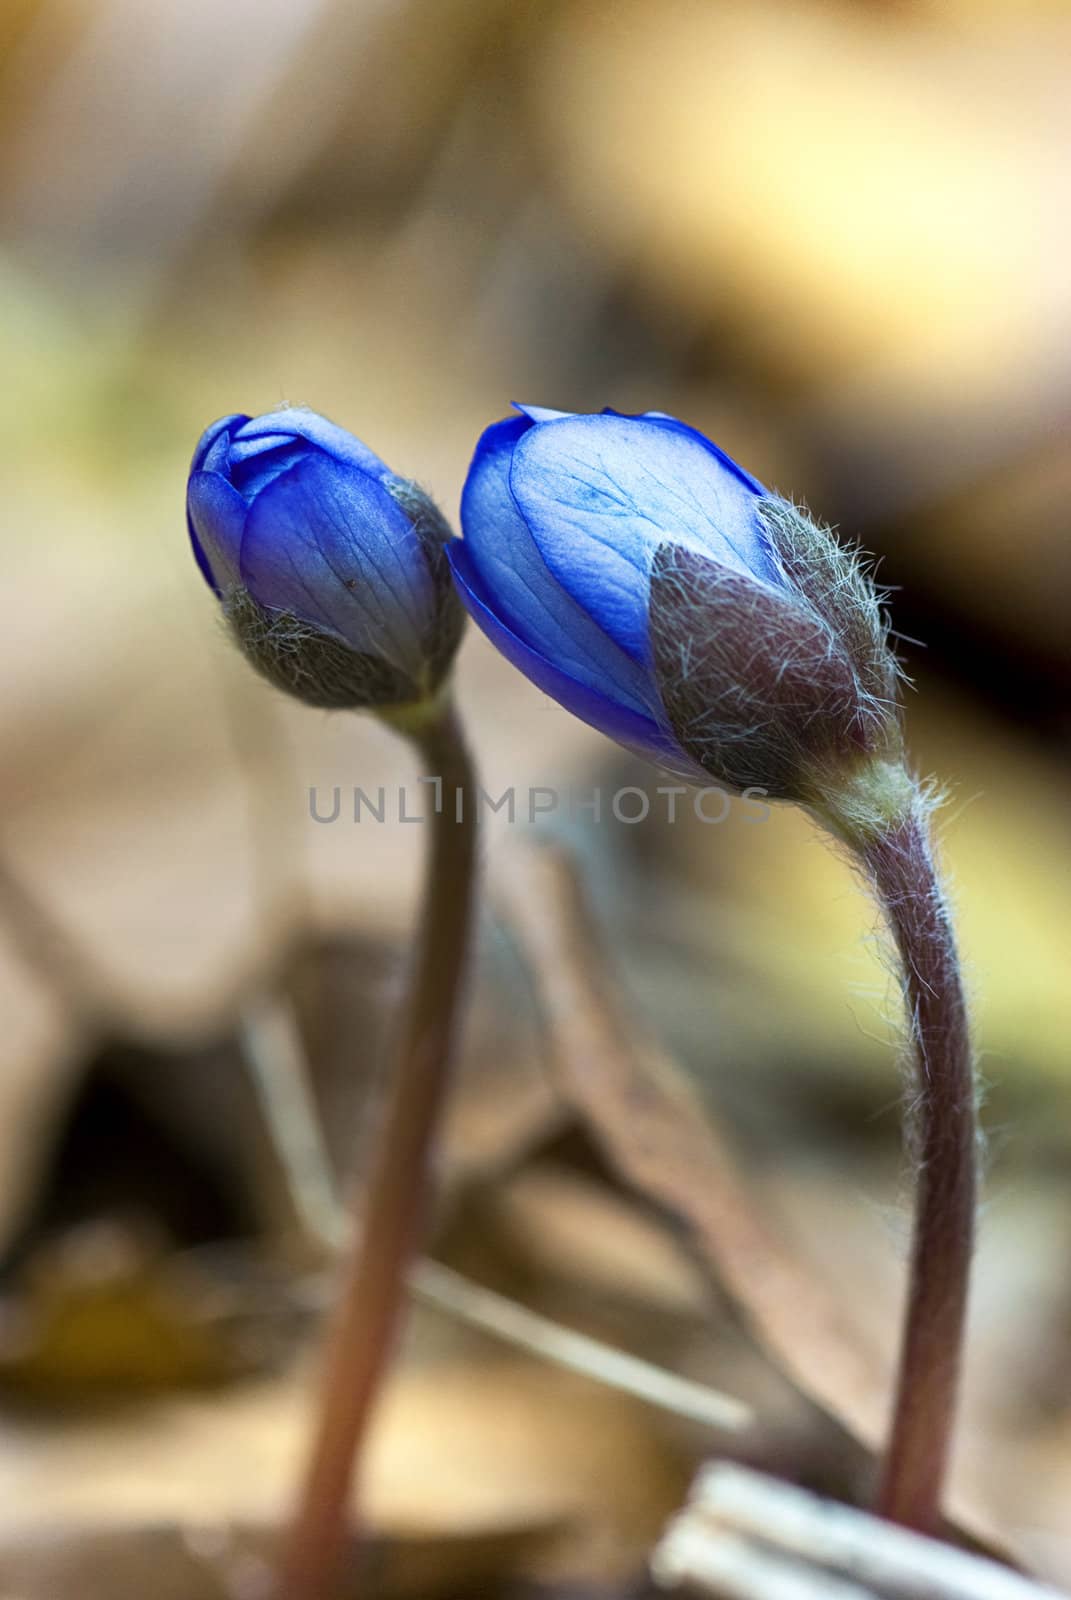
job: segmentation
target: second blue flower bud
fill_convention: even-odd
[[[452,587],[445,551],[450,529],[429,497],[412,482],[399,478],[355,436],[311,411],[289,408],[252,419],[240,414],[222,418],[205,431],[193,456],[187,494],[188,525],[195,556],[248,659],[270,682],[311,704],[331,709],[395,709],[421,705],[435,696],[453,660],[465,618]]]

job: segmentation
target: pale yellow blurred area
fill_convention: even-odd
[[[643,265],[682,305],[708,304],[716,283],[742,338],[757,341],[755,356],[790,372],[830,376],[881,363],[887,403],[906,404],[924,377],[948,401],[1006,381],[1009,364],[1036,361],[1068,334],[1065,263],[1071,228],[1071,111],[1065,94],[1071,15],[1006,11],[973,28],[966,10],[794,2],[728,7],[681,0],[650,7],[638,0],[567,10],[541,85],[546,126],[580,219]]]

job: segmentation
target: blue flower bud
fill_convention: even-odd
[[[464,604],[491,641],[538,686],[584,720],[669,770],[700,783],[710,778],[737,790],[760,786],[774,798],[818,802],[855,762],[893,759],[899,740],[895,666],[875,590],[855,557],[795,507],[773,495],[698,431],[660,413],[577,415],[521,406],[519,416],[491,425],[479,441],[461,501],[464,539],[450,542],[449,558]]]
[[[444,548],[451,531],[429,497],[413,483],[396,477],[370,449],[343,429],[309,410],[288,408],[253,419],[241,414],[222,418],[204,432],[193,456],[187,492],[187,520],[194,553],[204,577],[219,597],[231,629],[253,666],[274,684],[311,704],[332,709],[404,707],[433,697],[451,664],[465,617],[453,591]]]

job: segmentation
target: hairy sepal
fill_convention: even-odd
[[[901,761],[895,662],[885,640],[885,625],[876,591],[856,557],[784,501],[763,500],[762,514],[786,581],[778,588],[730,571],[702,555],[667,542],[656,552],[651,585],[650,636],[657,680],[667,720],[681,746],[710,776],[738,790],[758,785],[775,798],[819,807],[857,781],[862,770]]]

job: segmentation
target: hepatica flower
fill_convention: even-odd
[[[519,416],[490,426],[479,441],[462,497],[463,540],[450,542],[449,557],[464,603],[486,634],[528,677],[579,717],[680,775],[803,804],[846,848],[879,897],[897,947],[915,1063],[909,1144],[918,1170],[912,1255],[891,1432],[882,1467],[878,1506],[884,1516],[930,1533],[938,1527],[956,1402],[974,1226],[977,1138],[972,1053],[952,923],[941,893],[929,838],[930,797],[909,769],[902,741],[897,675],[879,595],[858,557],[791,503],[770,492],[700,433],[665,415],[578,415],[521,406]]]
[[[435,695],[456,651],[464,618],[450,581],[444,547],[450,531],[430,498],[413,483],[396,476],[366,445],[322,416],[304,409],[286,409],[252,419],[240,414],[222,418],[205,431],[193,456],[187,494],[187,516],[194,554],[248,659],[271,682],[313,705],[334,709],[391,708],[423,703]]]
[[[895,668],[875,590],[854,555],[787,501],[773,495],[699,432],[661,413],[575,415],[524,405],[517,416],[490,426],[479,441],[461,500],[464,540],[450,543],[449,560],[466,608],[494,644],[537,685],[591,725],[692,782],[715,780],[737,790],[761,786],[774,798],[818,803],[831,786],[842,788],[845,767],[894,757],[899,745]]]
[[[325,1348],[324,1373],[305,1470],[272,1592],[307,1599],[335,1592],[351,1500],[351,1482],[404,1311],[408,1267],[420,1241],[437,1137],[459,1028],[475,907],[478,784],[446,678],[466,620],[445,557],[450,530],[429,497],[346,431],[307,409],[286,409],[263,416],[225,416],[205,431],[194,453],[187,488],[188,527],[195,557],[239,644],[255,668],[274,684],[318,708],[372,710],[415,747],[423,771],[438,778],[437,802],[427,817],[424,888],[377,1131],[361,1196],[361,1226],[354,1229]]]

